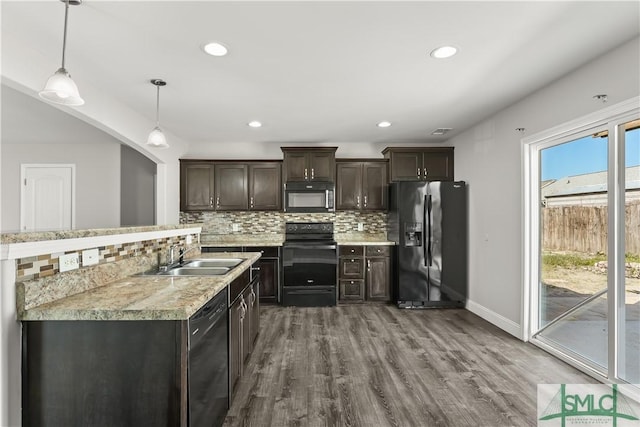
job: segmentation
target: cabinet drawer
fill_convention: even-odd
[[[279,255],[279,247],[275,246],[269,246],[267,247],[244,247],[244,251],[247,252],[261,252],[263,258],[268,257],[277,258]]]
[[[364,258],[351,258],[341,257],[339,261],[339,277],[342,279],[364,279]]]
[[[364,247],[355,245],[351,246],[352,245],[348,245],[346,246],[339,246],[339,256],[363,256],[364,252]]]
[[[366,256],[369,257],[374,257],[378,256],[383,257],[390,256],[391,254],[391,247],[389,246],[367,246],[366,249]]]
[[[364,300],[365,292],[364,280],[339,280],[339,300],[357,300],[361,301]]]

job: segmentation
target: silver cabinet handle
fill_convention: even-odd
[[[216,200],[216,208],[219,208],[220,206],[220,197],[217,197]]]
[[[367,197],[365,194],[364,199],[364,206],[366,209],[367,205]]]
[[[212,207],[213,207],[213,195],[212,197],[211,195],[210,200],[209,206]]]
[[[367,260],[367,267],[370,272],[371,265],[371,261],[369,260]]]
[[[311,178],[313,181],[314,177],[314,168],[311,168]]]
[[[325,190],[325,209],[328,209],[329,207],[329,190]]]
[[[256,294],[254,292],[253,287],[251,290],[251,305],[253,308],[256,301]]]
[[[421,170],[419,167],[417,170],[417,175],[419,178],[421,174]]]
[[[423,175],[425,178],[428,174],[428,172],[426,168],[424,168],[423,171]]]
[[[350,251],[351,253],[355,253],[355,249],[351,249]]]
[[[304,170],[304,177],[306,181],[308,178],[308,170],[306,167]]]
[[[356,202],[357,202],[356,204],[359,209],[360,205],[360,198],[359,194],[356,198]]]
[[[250,207],[253,208],[254,206],[254,197],[252,197],[254,196],[250,197]]]

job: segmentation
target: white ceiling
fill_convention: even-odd
[[[191,144],[247,142],[439,142],[465,129],[640,33],[640,2],[551,2],[419,1],[407,2],[321,2],[111,1],[85,0],[82,5],[70,7],[66,66],[82,92],[83,84],[100,86],[111,99],[84,96],[87,105],[125,105],[153,122],[155,118],[155,87],[148,82],[153,78],[164,78],[169,84],[161,89],[161,127]],[[41,70],[43,83],[60,66],[64,5],[59,1],[2,1],[2,34],[3,52],[6,44],[23,44],[51,61],[48,69]],[[228,46],[230,53],[221,59],[204,54],[200,46],[213,39]],[[456,45],[459,54],[443,61],[431,58],[428,52],[441,45]],[[20,103],[3,96],[3,118],[17,116]],[[441,126],[455,129],[446,138],[431,136],[431,132]],[[2,56],[3,64],[21,61],[28,67],[30,59]],[[251,120],[261,120],[265,126],[256,130],[245,125]],[[29,123],[22,130],[15,119],[11,131],[29,132]],[[382,119],[394,124],[384,130],[375,126]]]

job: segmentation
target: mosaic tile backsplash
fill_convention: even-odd
[[[339,234],[357,232],[357,223],[363,223],[364,227],[363,232],[369,234],[386,235],[387,214],[383,212],[340,211],[333,213],[298,214],[270,211],[211,212],[180,212],[180,224],[197,224],[202,225],[202,234],[218,234],[225,235],[237,233],[247,235],[284,234],[285,222],[334,222],[334,233]],[[238,231],[233,231],[233,224],[238,224]]]
[[[104,264],[123,260],[139,256],[156,254],[162,258],[163,263],[166,257],[167,248],[172,245],[176,244],[185,246],[185,236],[179,237],[174,237],[150,240],[120,244],[98,247],[99,253],[99,260],[98,264]],[[59,257],[65,253],[61,252],[31,257],[21,258],[17,260],[17,275],[16,282],[21,282],[56,275],[59,271]],[[78,252],[79,257],[79,263],[82,267],[82,251],[70,251],[66,253]],[[197,241],[198,235],[192,235],[194,241]],[[83,268],[90,268],[95,266],[93,266]]]

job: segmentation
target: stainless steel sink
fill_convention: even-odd
[[[181,267],[177,267],[167,271],[158,273],[158,275],[179,276],[215,276],[224,275],[232,269],[228,267],[195,267],[183,266]]]
[[[189,260],[185,262],[184,267],[195,267],[199,268],[218,267],[226,267],[231,268],[235,267],[244,261],[244,259],[234,258],[220,258],[216,259],[201,259]]]

